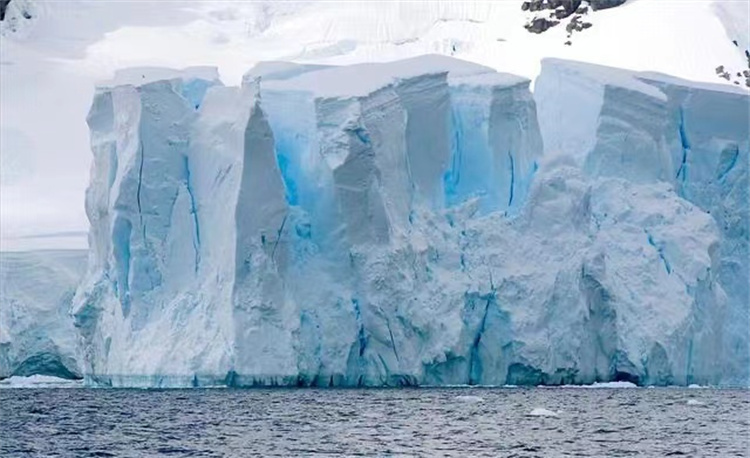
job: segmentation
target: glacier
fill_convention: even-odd
[[[648,385],[747,385],[750,378],[748,325],[747,92],[663,76],[547,59],[531,93],[529,80],[444,56],[429,55],[395,62],[334,67],[275,62],[262,64],[246,73],[241,87],[224,87],[212,69],[131,69],[98,88],[88,118],[94,159],[85,207],[91,224],[89,268],[72,302],[85,381],[89,385],[159,387],[204,386],[345,386],[586,384],[617,381]]]
[[[82,379],[82,369],[77,355],[76,332],[69,314],[76,289],[85,272],[88,258],[86,250],[42,250],[22,252],[0,252],[0,378],[36,376],[50,376],[67,379]]]

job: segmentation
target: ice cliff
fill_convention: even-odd
[[[579,63],[551,59],[544,62],[544,70],[536,83],[535,95],[539,103],[539,118],[548,155],[572,158],[591,177],[615,177],[649,186],[669,183],[673,191],[669,194],[691,203],[711,219],[719,240],[707,246],[711,262],[707,267],[709,296],[700,293],[695,284],[685,282],[685,292],[694,299],[695,316],[691,319],[699,334],[688,340],[688,374],[694,365],[712,361],[717,375],[711,382],[747,386],[750,381],[750,254],[747,243],[750,237],[748,163],[750,159],[750,98],[747,91],[719,85],[694,83],[660,74],[636,73]],[[696,338],[711,335],[717,347],[701,357],[696,354],[703,347]],[[667,245],[655,243],[667,269],[670,261]],[[696,248],[683,246],[684,255],[698,259]],[[697,236],[697,229],[685,226]]]
[[[85,207],[91,222],[89,271],[76,296],[73,310],[88,383],[117,386],[292,385],[336,386],[442,384],[554,384],[622,380],[645,384],[748,384],[747,201],[747,93],[649,75],[559,61],[546,61],[532,98],[527,80],[447,57],[425,56],[396,62],[336,67],[265,63],[248,72],[241,88],[223,87],[207,68],[174,72],[134,69],[98,90],[88,118],[94,161]]]
[[[69,378],[82,378],[82,373],[76,355],[76,334],[69,312],[76,288],[86,269],[87,252],[74,250],[60,251],[8,252],[0,253],[0,379],[12,376],[26,376],[38,374]]]

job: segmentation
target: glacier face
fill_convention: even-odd
[[[98,90],[89,116],[94,162],[86,204],[90,222],[91,265],[73,302],[88,383],[119,386],[285,385],[548,384],[625,380],[646,384],[747,384],[747,328],[735,320],[747,311],[747,290],[738,283],[748,258],[736,250],[747,249],[746,181],[747,137],[733,103],[747,101],[747,95],[701,87],[663,77],[555,61],[547,62],[532,97],[527,80],[450,58],[427,56],[389,63],[334,67],[271,63],[250,70],[240,88],[223,87],[205,68],[165,74],[151,70]],[[689,171],[683,181],[675,166],[689,137]],[[710,166],[726,168],[718,182],[712,181]],[[699,122],[706,106],[716,106],[707,122]]]
[[[750,253],[748,249],[750,234],[748,178],[750,155],[750,106],[747,91],[711,84],[697,84],[660,74],[627,72],[586,64],[550,59],[543,63],[544,70],[535,87],[544,137],[550,155],[574,155],[589,176],[620,176],[636,182],[665,182],[673,185],[675,194],[695,205],[712,218],[719,233],[719,241],[711,250],[715,260],[710,270],[715,282],[711,287],[725,305],[705,301],[692,288],[687,291],[696,297],[696,305],[716,319],[719,327],[713,329],[700,322],[707,332],[711,328],[722,342],[717,362],[723,383],[746,386],[750,380],[750,293],[748,289],[750,274]],[[592,97],[593,93],[601,102],[597,104],[579,104],[581,96]]]
[[[76,333],[69,315],[72,300],[78,284],[86,270],[87,252],[80,250],[51,250],[28,252],[0,252],[0,379],[12,376],[26,376],[38,374],[69,378],[82,378],[82,372],[77,358],[76,345]]]

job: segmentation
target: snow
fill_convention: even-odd
[[[219,82],[219,76],[218,71],[215,67],[199,66],[179,70],[156,67],[137,67],[121,69],[116,70],[113,80],[99,82],[99,87],[110,88],[126,85],[141,86],[154,82],[162,80],[182,79],[187,80],[203,80],[214,83]]]
[[[743,50],[750,50],[750,27],[747,26],[750,24],[750,6],[747,1],[723,1],[717,0],[712,5],[715,12],[725,29],[727,35],[730,40],[735,40],[738,44],[737,51],[744,56]]]
[[[342,97],[365,96],[383,87],[401,80],[429,75],[450,73],[457,77],[486,73],[496,73],[490,68],[440,55],[426,55],[387,63],[366,63],[303,73],[295,78],[291,82],[283,81],[270,84],[269,90],[282,91],[292,90],[313,92],[317,97]]]
[[[533,98],[523,77],[498,74],[462,61],[428,56],[403,62],[369,65],[373,79],[337,88],[325,80],[344,81],[351,71],[348,67],[314,68],[275,64],[250,71],[243,87],[235,88],[196,78],[192,71],[142,86],[100,87],[89,115],[95,161],[87,201],[93,251],[89,273],[74,299],[75,322],[81,333],[87,383],[98,385],[156,387],[220,385],[239,386],[568,385],[620,380],[611,386],[686,384],[734,385],[745,380],[741,327],[723,318],[743,314],[742,290],[732,270],[716,269],[724,263],[743,263],[732,258],[747,240],[722,226],[720,218],[742,218],[742,160],[732,161],[730,143],[747,152],[745,127],[737,119],[737,107],[748,95],[656,76],[557,60],[546,62]],[[672,158],[682,156],[681,137],[689,137],[696,158],[685,181]],[[690,185],[719,167],[720,184],[690,193]],[[692,121],[701,106],[711,106],[712,120]],[[201,81],[206,93],[185,91],[186,81]],[[577,138],[567,132],[567,119],[579,119]],[[733,199],[716,200],[724,192],[739,192]],[[674,118],[682,101],[683,127]],[[716,215],[711,205],[727,206]]]
[[[594,27],[577,35],[569,47],[563,26],[539,35],[529,33],[523,28],[529,14],[520,10],[520,1],[414,2],[215,2],[211,1],[127,2],[13,0],[2,26],[0,78],[0,133],[3,143],[0,207],[0,248],[5,251],[44,248],[86,248],[86,217],[81,202],[87,182],[90,163],[87,129],[84,121],[96,81],[112,78],[116,69],[127,67],[183,67],[193,65],[216,66],[226,84],[237,85],[246,70],[261,61],[292,61],[305,65],[335,65],[389,61],[433,53],[449,55],[533,80],[539,73],[541,57],[558,57],[639,70],[657,71],[695,80],[717,82],[714,69],[720,65],[741,70],[746,64],[742,48],[735,47],[729,38],[747,42],[747,0],[732,2],[700,0],[677,2],[638,0],[591,15]],[[33,12],[32,19],[22,19],[23,7]],[[66,233],[65,237],[37,236]]]
[[[5,388],[78,388],[83,386],[82,380],[75,380],[65,379],[57,377],[44,375],[32,375],[27,377],[19,376],[14,376],[1,380],[0,381],[0,389]]]
[[[538,417],[558,417],[560,413],[543,408],[539,407],[535,408],[527,414],[527,416]]]

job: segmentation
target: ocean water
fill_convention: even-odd
[[[146,457],[165,456],[220,457],[278,456],[371,456],[550,457],[689,456],[750,457],[750,390],[667,389],[578,389],[564,388],[508,389],[420,389],[377,390],[293,389],[98,390],[90,389],[0,389],[0,457]],[[557,416],[530,416],[534,409],[538,413]]]

